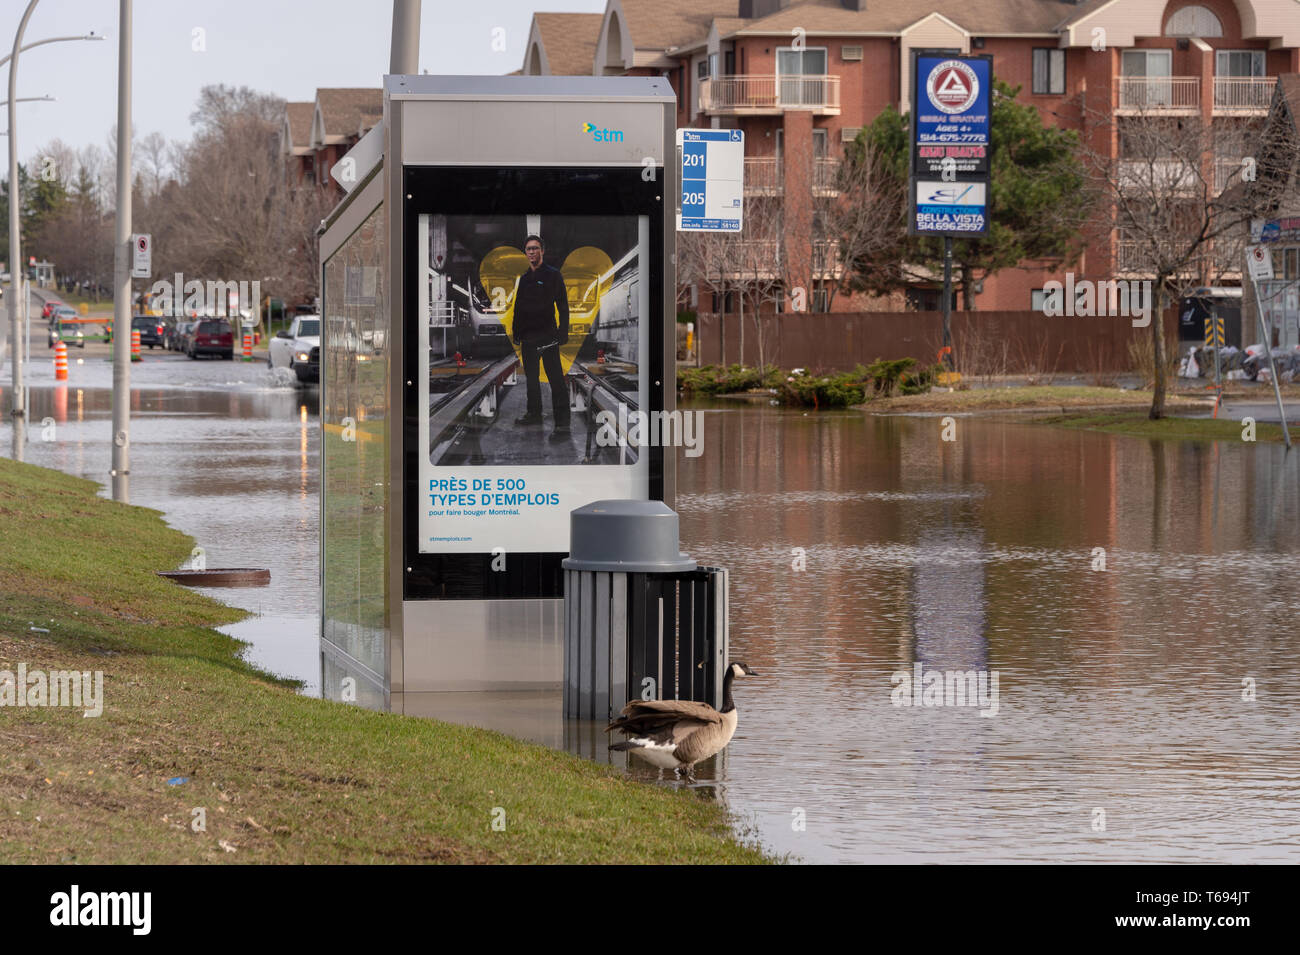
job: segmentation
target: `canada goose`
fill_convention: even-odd
[[[695,764],[719,752],[728,745],[737,727],[738,715],[732,695],[732,684],[735,677],[758,674],[743,663],[734,661],[728,668],[723,684],[723,705],[720,711],[703,702],[667,700],[629,702],[605,732],[616,729],[628,736],[628,740],[611,745],[612,750],[632,752],[660,769],[686,769],[689,777]]]

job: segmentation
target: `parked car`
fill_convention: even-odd
[[[58,341],[63,340],[67,346],[85,347],[84,334],[80,323],[60,319],[52,322],[49,332],[48,347],[53,348]]]
[[[64,305],[60,300],[54,299],[49,299],[44,304],[42,310],[42,318],[48,320],[50,319],[55,309]]]
[[[214,354],[228,360],[233,360],[233,331],[229,322],[219,319],[203,319],[196,324],[189,339],[187,353],[191,359],[201,355]]]
[[[183,350],[180,346],[180,339],[185,328],[188,322],[181,320],[170,320],[165,325],[163,336],[164,340],[164,348],[171,351],[179,351]]]
[[[151,349],[162,346],[164,327],[162,320],[149,316],[138,315],[132,318],[132,331],[139,331],[141,347],[147,346]]]
[[[273,368],[282,367],[294,371],[300,382],[319,382],[319,355],[321,319],[319,315],[302,315],[295,318],[289,329],[279,332],[270,342],[268,348],[268,365]]]

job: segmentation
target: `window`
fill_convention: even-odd
[[[1216,15],[1205,7],[1197,5],[1185,7],[1175,12],[1166,23],[1164,35],[1171,37],[1219,37],[1223,35],[1222,23]]]
[[[814,128],[812,132],[813,153],[816,159],[828,158],[828,130],[824,128]],[[775,132],[775,156],[779,164],[783,154],[783,130],[778,128]],[[858,130],[853,130],[855,139]]]
[[[719,75],[718,66],[719,58],[718,53],[710,53],[708,57],[708,66],[709,76],[715,78]]]
[[[1172,50],[1125,50],[1122,54],[1122,78],[1120,84],[1120,106],[1127,108],[1169,107],[1173,105],[1174,89],[1171,78],[1172,70]]]
[[[1282,277],[1285,280],[1295,280],[1300,279],[1300,247],[1293,247],[1283,250]]]
[[[1122,56],[1122,75],[1126,77],[1169,77],[1172,72],[1172,50],[1125,50]]]
[[[1031,311],[1042,312],[1050,304],[1055,314],[1059,315],[1064,314],[1063,301],[1064,289],[1054,289],[1049,293],[1043,289],[1036,289],[1031,291]],[[1086,306],[1085,300],[1088,286],[1081,284],[1076,289],[1076,310],[1082,309]]]
[[[829,290],[824,287],[818,287],[813,289],[812,302],[812,307],[811,311],[815,313],[825,313],[829,311],[830,305],[830,301]]]
[[[735,49],[725,51],[723,57],[723,65],[724,75],[735,75]]]
[[[1216,54],[1216,75],[1227,77],[1261,77],[1265,75],[1265,53],[1261,50],[1218,50]]]
[[[777,71],[779,75],[779,106],[819,106],[825,103],[827,94],[825,79],[828,59],[827,48],[777,48]]]
[[[906,306],[909,311],[942,311],[942,291],[938,289],[910,288],[905,291]],[[953,311],[957,310],[957,290],[953,289],[950,305]]]
[[[1064,49],[1044,48],[1036,48],[1032,50],[1033,58],[1033,70],[1032,93],[1042,95],[1063,95],[1065,91],[1065,53]]]
[[[697,71],[697,80],[704,80],[709,78],[709,62],[707,58],[702,58],[696,63]]]
[[[806,48],[802,49],[786,48],[778,48],[777,55],[778,73],[782,75],[825,75],[827,71],[827,48]]]

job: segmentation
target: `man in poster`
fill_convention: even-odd
[[[567,341],[569,332],[569,311],[565,283],[560,270],[543,263],[544,246],[540,236],[530,235],[525,239],[524,250],[530,269],[519,278],[513,302],[513,339],[521,347],[523,372],[526,378],[527,409],[525,414],[514,421],[516,425],[541,424],[543,420],[539,374],[539,362],[545,371],[550,387],[555,430],[550,437],[552,441],[567,440],[570,424],[569,400],[560,358],[560,345]]]

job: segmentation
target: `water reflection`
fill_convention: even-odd
[[[957,443],[941,443],[936,419],[849,417],[747,409],[707,415],[705,455],[678,461],[684,551],[732,569],[732,651],[764,674],[736,691],[741,720],[724,775],[725,800],[740,816],[754,818],[769,846],[814,861],[1265,861],[1296,860],[1300,825],[1291,811],[1300,771],[1292,727],[1300,698],[1300,649],[1294,636],[1300,592],[1292,581],[1300,524],[1299,457],[1277,446],[1195,445],[1046,429],[1002,420],[961,419]],[[927,670],[992,671],[999,675],[998,715],[982,718],[978,706],[894,706],[891,676],[920,664]],[[1266,675],[1270,691],[1244,702],[1242,679]],[[791,569],[795,547],[807,553],[807,572]],[[806,812],[807,830],[791,828],[795,809]],[[1093,830],[1098,807],[1106,811],[1106,831]]]

